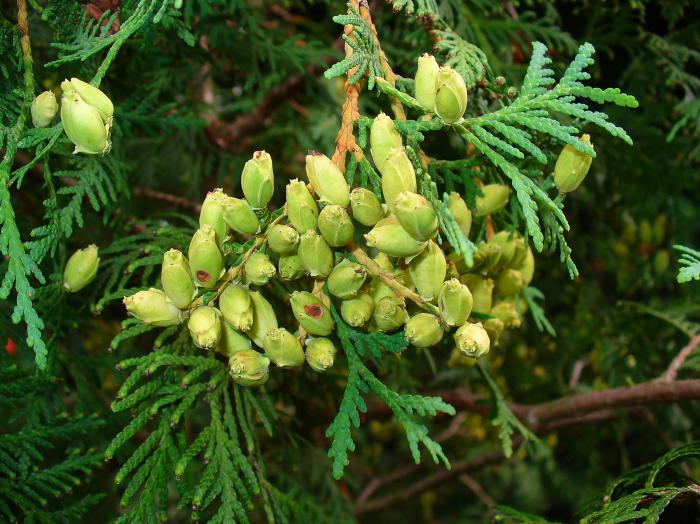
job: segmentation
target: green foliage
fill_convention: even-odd
[[[684,246],[677,245],[673,247],[682,254],[681,255],[679,262],[682,267],[679,270],[677,279],[679,283],[685,283],[694,280],[700,280],[700,252]]]

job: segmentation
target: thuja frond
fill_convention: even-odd
[[[677,279],[679,283],[685,283],[694,280],[700,280],[700,251],[681,245],[673,245],[675,250],[681,253],[679,260],[680,267],[678,273]]]
[[[481,81],[485,78],[493,76],[491,72],[486,54],[477,46],[463,39],[459,34],[443,23],[438,25],[437,34],[437,42],[436,46],[440,52],[445,53],[445,64],[448,65],[458,72],[464,79],[468,89],[473,88]]]
[[[493,403],[494,416],[492,420],[493,425],[499,427],[499,437],[501,441],[503,452],[506,457],[512,456],[513,450],[513,445],[511,435],[516,431],[522,435],[526,441],[534,442],[538,442],[537,436],[533,433],[512,413],[502,392],[482,362],[476,366],[490,390]]]
[[[379,397],[392,411],[397,420],[404,428],[413,458],[416,463],[420,462],[419,443],[424,445],[436,463],[441,459],[448,468],[449,463],[439,444],[429,437],[427,427],[415,420],[415,416],[434,416],[438,412],[455,414],[454,408],[438,397],[429,397],[418,395],[401,394],[391,390],[378,379],[363,363],[363,358],[371,354],[376,357],[383,352],[399,352],[408,345],[402,332],[392,335],[380,333],[364,333],[351,329],[332,306],[331,311],[335,320],[337,332],[347,359],[349,372],[346,387],[337,415],[326,431],[326,436],[333,439],[327,455],[332,459],[333,476],[338,479],[342,477],[345,468],[349,463],[348,452],[355,451],[355,444],[352,437],[352,427],[360,427],[360,413],[366,412],[367,407],[362,395],[371,391]]]
[[[544,309],[536,300],[544,300],[544,294],[537,288],[530,286],[526,286],[522,291],[522,295],[539,331],[548,333],[553,336],[556,336],[556,331],[550,322],[546,317]]]
[[[363,78],[367,73],[369,90],[374,87],[375,79],[382,76],[382,70],[380,58],[380,50],[376,43],[368,22],[348,3],[348,14],[334,16],[333,19],[336,23],[344,25],[353,25],[353,30],[351,36],[344,34],[342,36],[346,44],[352,48],[352,53],[326,70],[324,76],[329,79],[348,74],[349,70],[356,69],[348,80],[352,85]]]

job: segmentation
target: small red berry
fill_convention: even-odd
[[[8,338],[5,348],[6,353],[10,356],[15,356],[17,352],[17,347],[14,341],[10,338]]]

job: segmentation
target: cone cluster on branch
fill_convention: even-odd
[[[444,254],[448,244],[439,238],[439,218],[431,202],[418,192],[415,171],[391,119],[380,113],[370,131],[372,158],[381,174],[381,195],[360,187],[351,189],[339,168],[327,156],[311,151],[306,158],[307,183],[296,179],[287,183],[285,208],[271,214],[267,209],[275,187],[272,159],[260,150],[245,165],[241,179],[243,198],[231,197],[218,188],[208,194],[201,208],[198,230],[194,233],[186,253],[173,249],[164,254],[160,289],[143,290],[123,300],[129,314],[157,327],[186,323],[194,346],[216,352],[228,359],[231,378],[240,385],[251,386],[267,382],[272,364],[280,368],[298,368],[306,362],[314,371],[324,372],[333,366],[337,350],[334,338],[336,322],[331,311],[334,307],[344,322],[354,329],[389,332],[403,329],[408,343],[420,348],[434,347],[449,335],[460,358],[475,359],[487,354],[505,327],[517,327],[521,321],[513,299],[532,278],[533,260],[522,239],[502,232],[480,247],[472,268],[454,253]],[[486,191],[474,214],[458,194],[450,195],[449,208],[459,225],[468,236],[472,217],[498,212],[507,202],[510,193],[497,188],[493,193]],[[246,254],[233,253],[232,243],[253,239]],[[283,300],[290,304],[286,309],[273,306]]]

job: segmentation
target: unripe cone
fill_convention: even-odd
[[[499,343],[499,340],[502,333],[505,328],[505,324],[501,319],[497,318],[490,318],[485,320],[484,320],[482,324],[488,335],[492,346],[496,347]]]
[[[226,321],[236,330],[247,331],[252,327],[254,314],[253,307],[250,291],[246,288],[231,282],[221,293],[218,301],[219,309]]]
[[[84,102],[94,107],[98,112],[103,121],[106,123],[113,117],[114,109],[113,104],[107,95],[98,88],[77,78],[71,78],[71,81],[66,80],[60,84],[64,95],[67,93],[77,93]]]
[[[30,108],[33,125],[36,127],[43,128],[48,126],[54,118],[58,110],[58,105],[54,93],[50,91],[44,91],[33,100]]]
[[[252,350],[242,350],[231,356],[229,360],[229,371],[232,378],[236,383],[242,386],[250,386],[261,385],[267,382],[269,375],[269,366],[270,360],[259,352]]]
[[[220,187],[207,194],[201,208],[199,218],[199,226],[208,225],[215,231],[216,241],[220,246],[226,237],[228,231],[228,227],[224,217],[224,203],[228,197]]]
[[[384,208],[375,194],[370,190],[363,188],[354,188],[350,194],[350,202],[353,218],[361,224],[369,227],[373,226],[384,217]]]
[[[405,329],[405,334],[406,338],[410,344],[416,347],[426,348],[438,344],[442,339],[444,332],[439,319],[434,315],[427,313],[420,313],[410,318],[406,324]]]
[[[336,297],[343,299],[356,296],[359,290],[364,283],[367,277],[367,272],[364,267],[347,259],[343,259],[340,263],[335,266],[329,276],[327,282],[329,292]]]
[[[195,288],[189,264],[186,258],[179,250],[171,249],[164,254],[161,275],[161,282],[163,290],[171,301],[180,309],[186,309],[191,303],[195,295]]]
[[[333,254],[330,248],[324,239],[313,230],[309,230],[301,236],[299,244],[298,253],[299,258],[302,265],[311,276],[316,277],[326,277],[330,274],[333,267]]]
[[[579,151],[573,146],[567,143],[562,150],[557,159],[554,170],[554,182],[560,193],[567,193],[573,191],[578,188],[585,178],[589,170],[592,163],[593,157]],[[584,134],[579,140],[592,147],[589,135]]]
[[[133,295],[124,298],[123,302],[129,314],[147,324],[157,327],[165,327],[177,325],[182,322],[182,312],[169,300],[164,292],[158,289],[150,288],[152,289],[139,291]]]
[[[483,272],[488,272],[500,265],[503,249],[501,245],[496,243],[487,242],[479,245],[478,249],[474,255],[474,263],[471,269]]]
[[[439,71],[436,80],[435,107],[435,111],[445,123],[452,124],[461,120],[467,108],[468,95],[466,85],[461,75],[448,66],[442,66]]]
[[[282,280],[289,281],[301,278],[306,272],[306,271],[298,255],[294,254],[295,255],[282,256],[279,260],[279,275]]]
[[[477,323],[465,323],[458,329],[454,336],[455,342],[457,347],[464,356],[477,359],[487,354],[490,349],[490,340],[488,335],[481,322]]]
[[[528,247],[525,257],[522,264],[519,269],[521,273],[523,278],[523,282],[524,286],[528,286],[534,277],[535,263],[534,255],[531,248]]]
[[[408,273],[418,293],[426,299],[431,300],[436,297],[442,286],[446,276],[447,266],[445,256],[442,250],[436,243],[431,240],[424,251],[411,260],[408,266]]]
[[[372,158],[379,171],[381,172],[390,149],[396,147],[400,147],[403,145],[401,137],[394,127],[393,120],[382,111],[374,120],[370,129],[370,145]]]
[[[277,224],[268,229],[267,234],[267,242],[270,249],[274,252],[280,255],[287,255],[294,252],[298,244],[299,239],[299,235],[296,229],[286,225]]]
[[[318,219],[318,226],[322,236],[331,247],[341,247],[346,245],[353,240],[355,229],[351,219],[343,207],[336,205],[328,205],[320,213]]]
[[[75,145],[74,154],[80,153],[91,154],[103,154],[108,152],[112,146],[109,140],[109,129],[96,108],[87,103],[74,91],[68,93],[64,92],[61,102],[61,118],[65,132],[71,142]]]
[[[448,207],[449,210],[462,231],[468,237],[471,229],[472,219],[472,214],[466,203],[459,194],[455,192],[451,192],[449,196]]]
[[[494,291],[497,295],[504,296],[509,296],[514,295],[520,292],[524,285],[524,281],[522,273],[520,271],[513,269],[505,269],[496,278]]]
[[[245,282],[248,284],[263,285],[267,284],[272,277],[276,274],[276,269],[274,265],[266,254],[259,252],[255,252],[249,257],[244,266],[244,272]]]
[[[315,192],[319,197],[320,201],[329,204],[334,204],[344,208],[348,206],[350,190],[344,175],[336,165],[326,156],[316,152],[311,151],[306,157],[306,174]]]
[[[346,323],[353,327],[360,327],[366,324],[372,317],[374,306],[374,301],[370,295],[364,293],[354,298],[341,301],[341,316]]]
[[[100,259],[98,255],[98,249],[96,245],[92,244],[85,248],[76,250],[67,261],[63,275],[63,289],[71,293],[79,291],[89,284],[95,278],[99,265]]]
[[[433,55],[424,54],[418,58],[418,65],[415,80],[415,97],[419,104],[426,110],[431,112],[434,111],[435,105],[436,81],[440,68]]]
[[[296,179],[291,181],[286,188],[287,210],[289,221],[296,230],[300,233],[315,229],[317,225],[317,220],[319,212],[316,202],[303,182]]]
[[[664,249],[660,249],[655,255],[653,261],[653,266],[654,272],[658,275],[663,275],[667,271],[670,264],[670,256],[668,250]]]
[[[479,313],[486,314],[491,310],[494,284],[493,280],[474,274],[468,274],[461,277],[460,281],[468,287],[472,295],[473,301],[473,307],[472,311]]]
[[[263,347],[264,338],[269,331],[278,327],[278,321],[273,306],[263,296],[260,292],[255,291],[251,291],[250,296],[253,307],[253,321],[251,326],[247,333],[253,342],[259,347]]]
[[[227,322],[223,321],[221,338],[216,346],[216,351],[226,357],[230,357],[239,351],[251,349],[252,343],[250,339],[243,334],[237,331],[231,326]]]
[[[394,202],[399,193],[406,191],[417,192],[417,183],[414,168],[403,147],[394,147],[389,150],[385,163],[381,171],[382,177],[382,191],[385,202],[391,211],[394,212]]]
[[[257,234],[260,230],[260,224],[258,219],[250,205],[246,200],[232,197],[228,197],[224,202],[224,219],[229,228],[239,233],[249,235]]]
[[[654,238],[653,229],[651,223],[648,219],[642,219],[639,224],[639,240],[642,245],[652,245]]]
[[[385,297],[378,301],[375,305],[373,316],[374,322],[378,330],[386,332],[397,329],[406,323],[407,315],[403,302],[399,299],[395,297]]]
[[[213,288],[223,272],[223,259],[216,241],[215,231],[209,225],[204,225],[196,231],[191,240],[188,251],[188,258],[193,278],[198,285],[205,288]]]
[[[487,184],[480,188],[484,195],[476,197],[476,206],[473,215],[479,217],[495,214],[506,206],[510,197],[511,188],[505,185],[499,184]]]
[[[287,330],[283,328],[278,328],[269,331],[264,339],[263,346],[266,356],[275,364],[280,367],[287,368],[300,367],[306,358],[302,347],[298,339]]]
[[[368,233],[364,236],[368,246],[373,247],[390,256],[406,258],[417,255],[425,249],[427,243],[419,241],[414,238],[396,221],[390,219],[386,221],[381,221]]]
[[[460,282],[456,279],[452,279],[445,282],[442,287],[438,296],[438,305],[443,322],[449,326],[458,326],[466,322],[472,310],[473,304],[473,297],[468,287]]]
[[[509,301],[504,301],[498,303],[492,307],[490,314],[502,321],[507,328],[517,328],[521,326],[522,322],[514,303]]]
[[[197,347],[206,349],[210,349],[216,346],[221,337],[222,329],[220,312],[216,308],[209,306],[202,306],[195,309],[190,316],[188,323],[188,327],[192,340]]]
[[[387,254],[379,252],[373,259],[376,264],[384,271],[389,272],[393,272],[395,268],[394,267],[391,260]]]
[[[490,244],[494,244],[500,246],[501,250],[501,256],[499,262],[500,267],[508,266],[511,264],[515,256],[518,245],[517,240],[523,241],[517,238],[510,231],[499,231],[487,242]]]
[[[437,234],[438,226],[438,219],[434,209],[428,200],[419,194],[407,191],[399,194],[395,200],[395,213],[401,225],[411,236],[420,241],[426,241],[432,238]]]
[[[334,322],[330,312],[326,306],[316,297],[308,292],[299,292],[297,291],[291,294],[290,302],[294,316],[302,328],[310,334],[323,336],[328,335],[334,330]]]
[[[268,204],[273,195],[274,189],[274,176],[271,156],[266,151],[256,151],[251,159],[247,161],[243,169],[241,177],[241,185],[244,196],[253,209],[258,209],[265,208]]]
[[[333,366],[335,357],[337,351],[332,341],[326,338],[318,337],[320,338],[313,338],[308,342],[306,350],[306,361],[313,370],[317,372],[325,372]]]

